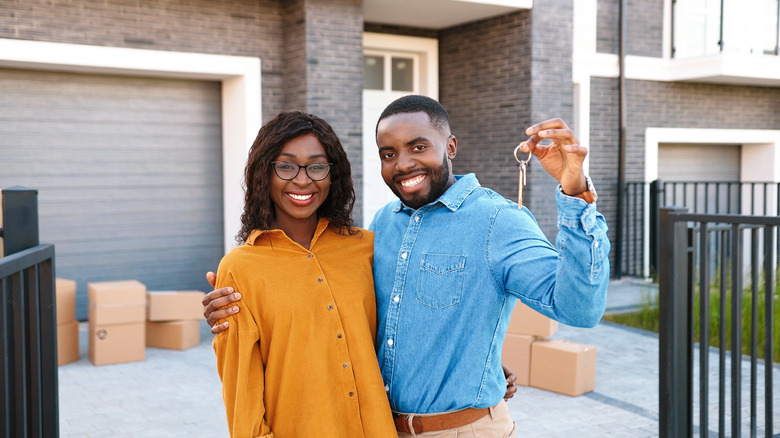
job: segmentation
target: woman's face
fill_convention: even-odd
[[[305,168],[298,169],[295,165],[304,166],[314,163],[329,163],[324,147],[314,134],[306,134],[291,140],[285,143],[280,153],[273,161],[291,163],[292,168],[298,171],[297,175],[291,180],[285,180],[279,177],[272,167],[270,179],[271,198],[275,205],[276,216],[275,225],[285,230],[285,225],[292,225],[296,222],[316,217],[317,211],[326,199],[329,193],[331,178],[330,172],[323,180],[317,181],[312,180],[308,175]]]

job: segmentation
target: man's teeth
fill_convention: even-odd
[[[313,195],[314,194],[300,195],[290,193],[287,194],[292,198],[296,200],[303,201],[310,199]]]
[[[408,188],[411,187],[415,186],[421,182],[425,177],[425,175],[420,175],[416,177],[408,180],[401,181],[401,185]]]

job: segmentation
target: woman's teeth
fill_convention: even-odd
[[[300,195],[290,193],[287,194],[292,198],[296,200],[303,201],[310,199],[313,195],[314,194]]]

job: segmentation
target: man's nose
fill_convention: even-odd
[[[411,154],[404,152],[400,152],[396,164],[396,166],[399,171],[403,171],[411,169],[416,165],[416,163],[411,155]]]

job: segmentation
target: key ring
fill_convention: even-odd
[[[518,156],[518,151],[521,147],[522,143],[515,148],[513,153],[516,160],[522,165],[527,165],[530,161],[533,155],[531,150],[526,160],[521,160]]]

